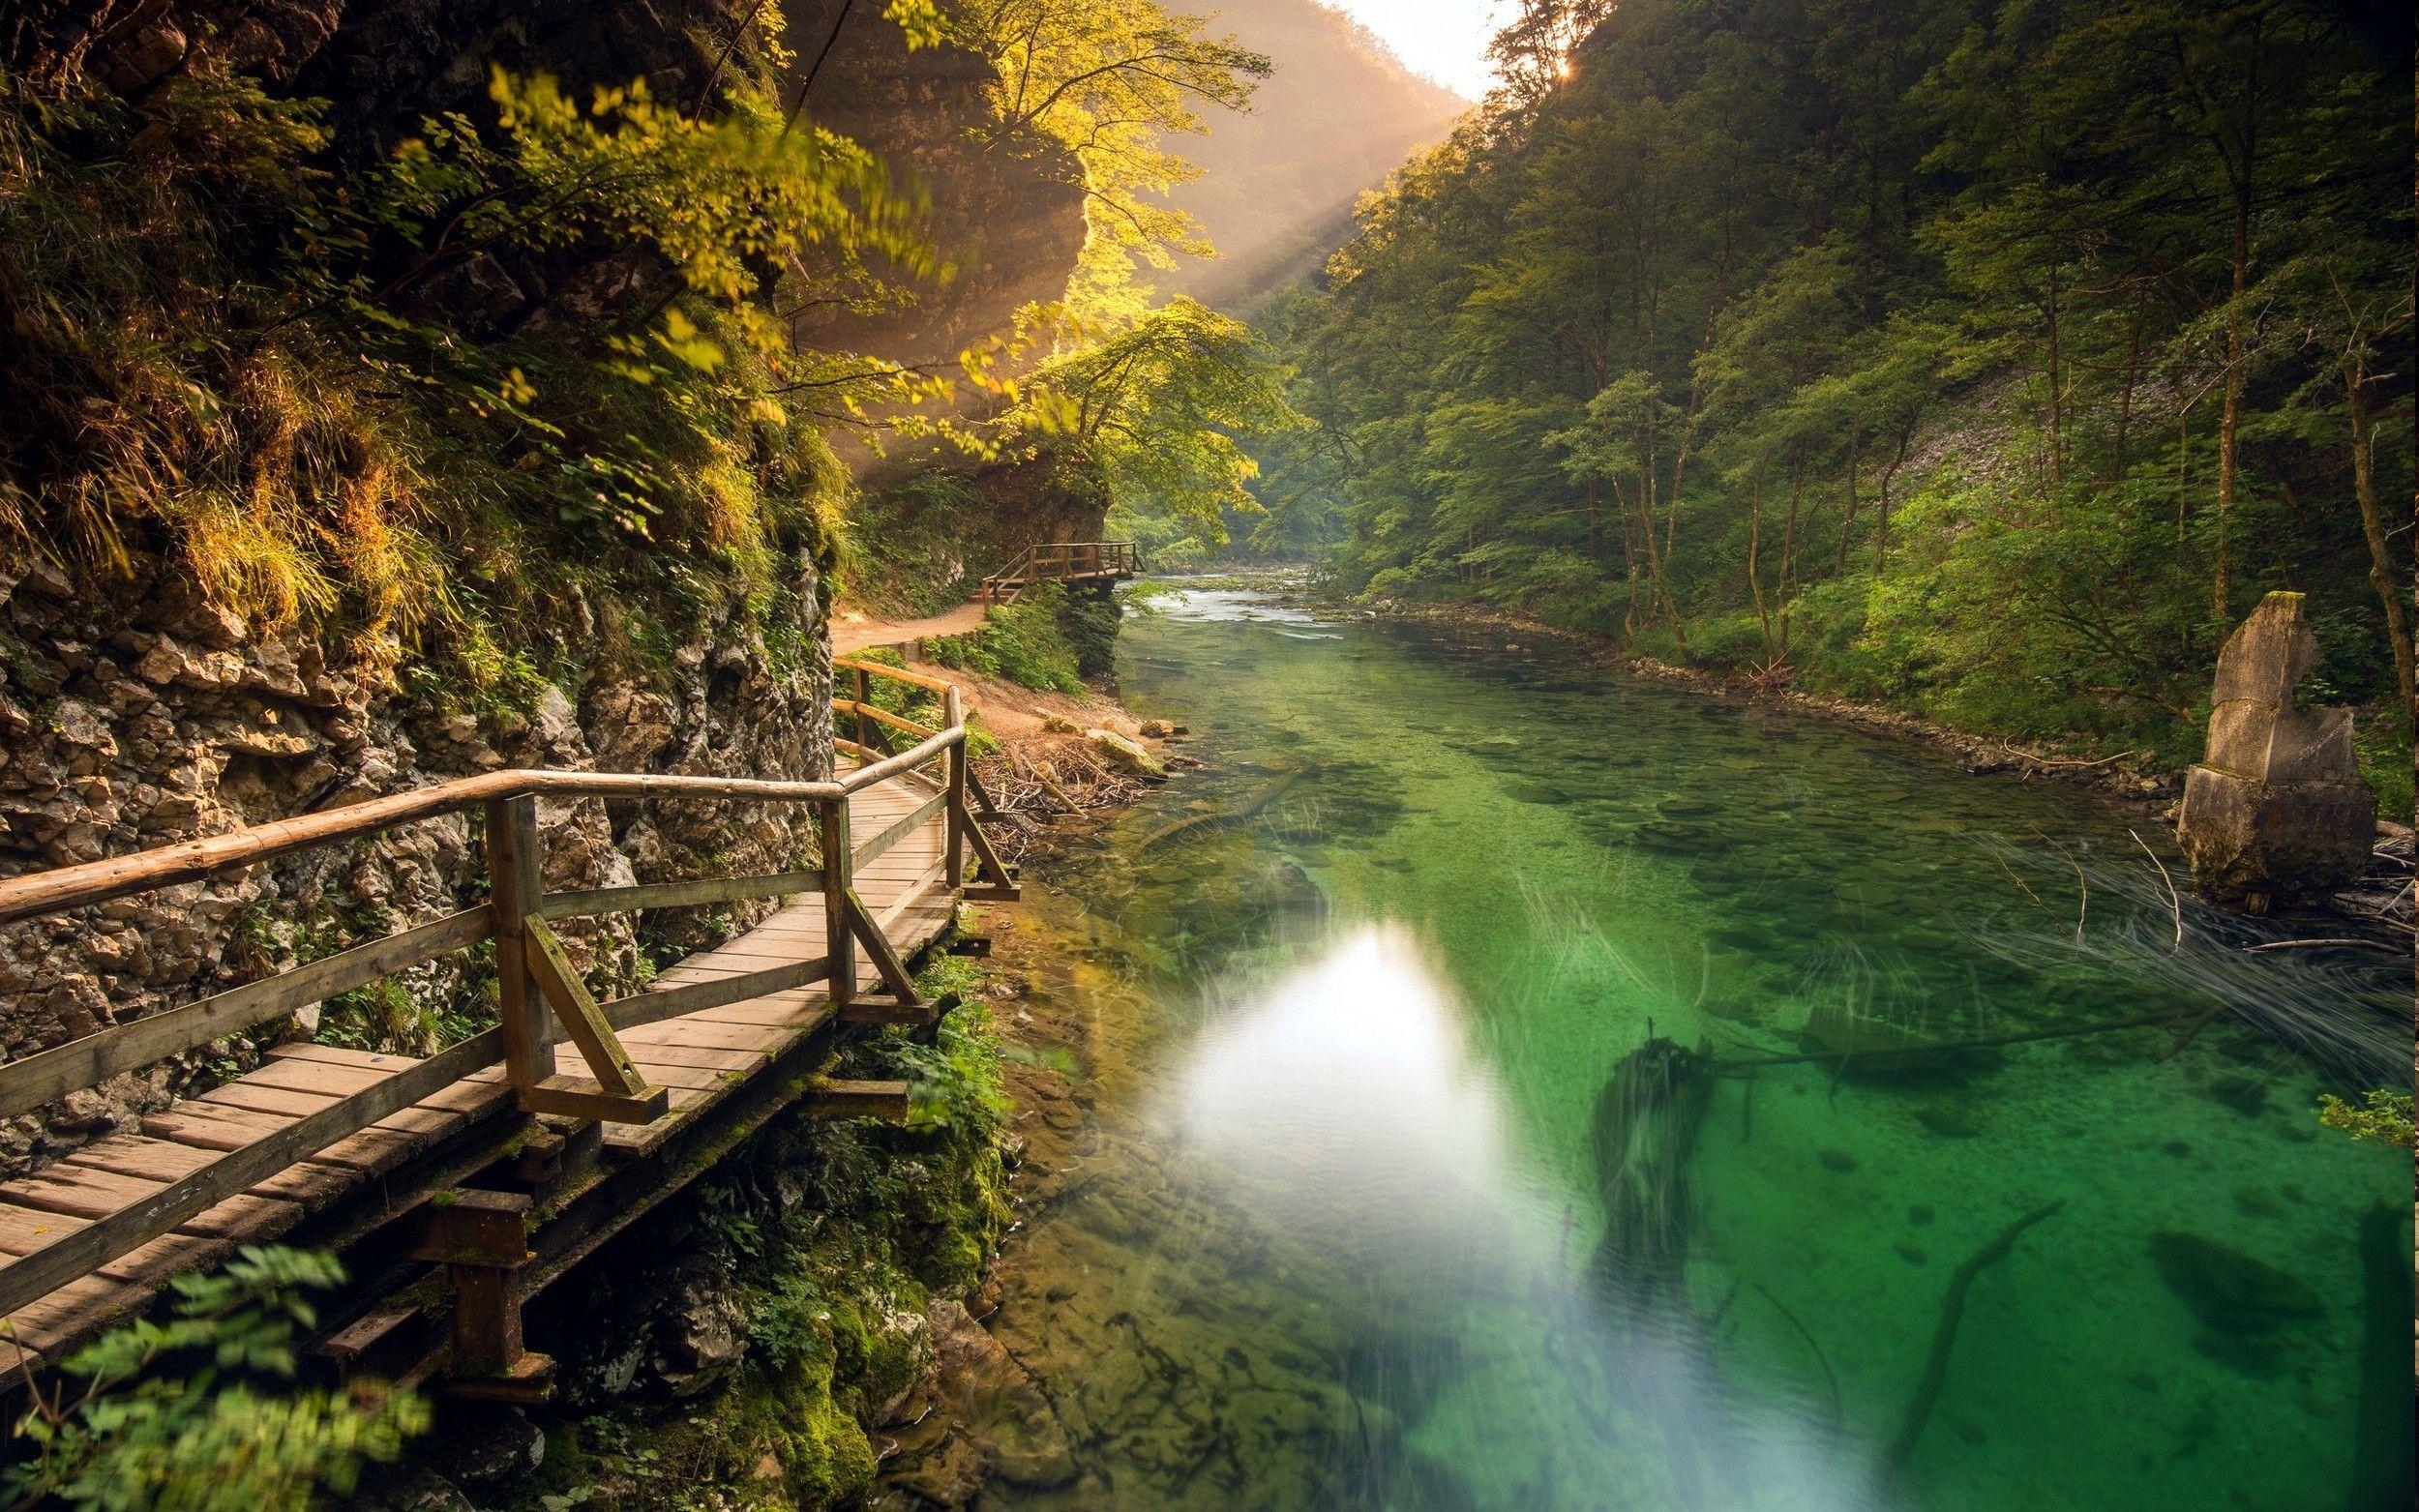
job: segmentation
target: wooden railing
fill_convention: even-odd
[[[1014,602],[1024,589],[1035,582],[1053,580],[1085,580],[1137,576],[1143,571],[1138,548],[1130,541],[1058,543],[1030,547],[1006,566],[982,579],[977,599],[986,607]]]
[[[0,1117],[23,1113],[108,1079],[275,1021],[317,1001],[492,939],[501,1023],[170,1182],[128,1208],[75,1230],[0,1268],[0,1318],[8,1315],[336,1142],[500,1060],[523,1112],[642,1124],[663,1115],[668,1094],[643,1082],[614,1031],[823,981],[836,1009],[857,998],[855,942],[901,1003],[917,1000],[907,971],[853,886],[853,875],[934,816],[945,814],[947,885],[961,888],[968,847],[987,884],[970,895],[1013,898],[1014,882],[971,810],[966,723],[959,689],[941,680],[868,664],[850,664],[860,697],[837,706],[914,734],[914,744],[896,753],[837,740],[866,763],[834,781],[803,782],[550,770],[497,771],[158,849],[0,880],[0,925],[201,879],[320,845],[346,843],[427,818],[477,810],[484,817],[489,902],[249,984],[0,1064]],[[723,801],[805,806],[814,810],[820,865],[808,870],[546,894],[540,877],[544,843],[535,807],[539,797]],[[559,919],[819,893],[824,898],[825,957],[598,1004],[571,964],[551,923]],[[931,785],[934,794],[869,841],[851,844],[850,795],[897,780]],[[930,727],[867,708],[870,677],[891,678],[938,694],[942,724]],[[556,1027],[580,1050],[590,1079],[556,1074]]]

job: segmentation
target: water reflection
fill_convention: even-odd
[[[1833,1421],[1742,1408],[1722,1391],[1709,1343],[1719,1317],[1699,1314],[1685,1289],[1686,1165],[1693,1135],[1671,1126],[1702,1112],[1702,1086],[1672,1098],[1669,1063],[1655,1047],[1621,1062],[1604,1088],[1596,1139],[1612,1214],[1575,1214],[1518,1148],[1493,1067],[1472,1041],[1463,1005],[1407,928],[1391,922],[1350,928],[1273,978],[1234,990],[1182,1059],[1168,1095],[1188,1178],[1351,1278],[1348,1392],[1391,1432],[1347,1439],[1354,1504],[1492,1507],[1820,1508],[1862,1504]],[[1573,1250],[1608,1216],[1613,1228],[1591,1260]]]

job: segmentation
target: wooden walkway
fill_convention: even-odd
[[[857,763],[839,785],[752,785],[818,788],[827,851],[844,859],[811,873],[551,895],[526,891],[532,993],[504,993],[507,1024],[424,1060],[303,1042],[279,1046],[246,1075],[141,1119],[140,1132],[110,1135],[0,1190],[0,1290],[36,1258],[55,1269],[74,1245],[117,1231],[71,1280],[13,1303],[1,1327],[34,1368],[151,1304],[167,1276],[224,1261],[237,1247],[306,1231],[337,1243],[407,1224],[406,1257],[446,1267],[459,1293],[453,1338],[456,1373],[528,1376],[519,1344],[520,1301],[695,1171],[649,1171],[651,1159],[679,1143],[730,1143],[729,1131],[707,1131],[721,1109],[772,1068],[792,1066],[817,1033],[836,1023],[929,1023],[900,964],[949,928],[965,887],[966,845],[988,879],[976,896],[1014,896],[965,801],[964,726],[954,690],[947,690],[948,728],[935,731],[850,700],[861,733],[893,726],[925,735],[922,760],[846,741]],[[669,968],[642,993],[600,1006],[548,971],[545,919],[743,898],[794,898],[748,932]],[[538,1019],[539,1065],[516,1075],[510,1015],[538,995],[559,1010],[591,1078],[552,1074],[552,1030]],[[806,1090],[842,1113],[904,1114],[905,1084],[811,1082]],[[488,908],[479,928],[440,921],[369,946],[498,940],[499,973],[513,966],[510,934]],[[274,978],[154,1019],[169,1019],[250,993],[279,1017],[333,992],[324,971],[280,995]],[[612,1201],[564,1241],[544,1276],[514,1279],[542,1251],[537,1232],[591,1192]],[[481,1254],[464,1228],[509,1208],[515,1230],[498,1254]],[[0,1067],[0,1093],[13,1074],[48,1088],[40,1062],[55,1049]],[[749,1129],[795,1096],[757,1087]],[[0,918],[48,910],[6,906],[25,878],[0,884]],[[558,1159],[532,1171],[531,1134]],[[145,1020],[60,1048],[70,1052],[153,1022]],[[99,1045],[82,1057],[105,1070],[117,1062]],[[393,950],[343,977],[348,981],[403,953]],[[710,779],[632,779],[637,784],[718,783]],[[860,995],[857,981],[881,982],[885,995]],[[197,1024],[179,1037],[239,1026]],[[835,924],[850,941],[834,960]]]

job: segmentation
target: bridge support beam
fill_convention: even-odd
[[[535,1258],[527,1245],[531,1199],[527,1194],[465,1189],[450,1194],[451,1201],[431,1204],[413,1257],[442,1264],[454,1298],[450,1334],[451,1354],[446,1390],[453,1395],[524,1403],[544,1400],[552,1393],[555,1363],[551,1357],[525,1349],[517,1272]]]

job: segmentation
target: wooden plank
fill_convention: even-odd
[[[589,890],[546,895],[536,914],[540,919],[551,920],[650,909],[696,906],[812,893],[821,888],[820,869],[761,875],[701,879]]]
[[[853,868],[860,869],[869,867],[948,807],[952,799],[946,791],[935,795],[904,814],[873,839],[855,849],[852,858]]]
[[[642,1068],[703,1069],[718,1072],[735,1072],[750,1076],[768,1062],[769,1056],[766,1052],[719,1049],[703,1045],[681,1043],[654,1043],[633,1052]]]
[[[716,1070],[691,1066],[672,1065],[651,1059],[640,1062],[640,1069],[652,1084],[673,1089],[702,1090],[722,1086],[745,1080],[748,1072],[740,1070]]]
[[[752,932],[742,942],[716,948],[699,964],[732,968],[743,974],[774,966],[794,964],[809,957],[822,955],[821,941],[818,938],[810,951],[803,940],[758,941]]]
[[[821,1008],[824,999],[820,994],[791,993],[706,1009],[686,1017],[684,1022],[752,1024],[773,1027],[790,1027],[808,1021]]]
[[[936,1003],[920,1000],[910,1003],[861,996],[840,1015],[840,1023],[852,1025],[923,1027],[933,1023],[939,1016]]]
[[[289,1119],[297,1119],[318,1112],[339,1100],[328,1095],[257,1085],[239,1079],[189,1100],[282,1115]]]
[[[90,1319],[126,1313],[149,1301],[154,1291],[149,1284],[129,1283],[95,1275],[82,1276],[10,1310],[0,1331],[38,1360],[84,1330]],[[14,1359],[14,1351],[0,1349],[0,1359]]]
[[[655,1086],[635,1094],[611,1090],[588,1079],[558,1075],[534,1085],[516,1088],[521,1107],[531,1112],[612,1123],[647,1124],[663,1116],[669,1108],[669,1089]]]
[[[216,1158],[216,1152],[142,1135],[113,1135],[83,1147],[57,1164],[64,1167],[90,1168],[164,1183],[191,1174]],[[306,1160],[284,1170],[249,1190],[249,1195],[297,1202],[314,1209],[352,1189],[360,1180],[358,1173],[346,1168]]]
[[[296,1041],[273,1047],[264,1052],[268,1058],[312,1060],[365,1067],[386,1073],[397,1072],[418,1062],[416,1057],[321,1044],[312,1041]]]
[[[11,1312],[272,1175],[297,1160],[403,1109],[497,1057],[504,1048],[501,1028],[485,1032],[440,1052],[363,1092],[303,1117],[274,1135],[228,1154],[142,1201],[0,1270],[0,1313]]]
[[[266,1087],[340,1099],[381,1082],[394,1072],[335,1061],[290,1057],[271,1057],[237,1080],[250,1086]]]
[[[150,1201],[176,1184],[176,1180],[160,1180],[63,1162],[0,1187],[0,1200],[20,1206],[69,1214],[96,1224]],[[268,1238],[292,1227],[304,1214],[298,1203],[238,1193],[190,1217],[180,1227],[185,1232],[246,1241]]]
[[[493,913],[483,904],[201,1000],[75,1040],[0,1066],[0,1116],[10,1116],[46,1105],[74,1091],[290,1014],[313,1003],[491,936]]]
[[[694,982],[665,991],[650,992],[615,1000],[601,1007],[605,1020],[617,1030],[624,1031],[717,1006],[769,995],[816,982],[827,974],[828,962],[816,958],[728,977]]]
[[[935,862],[922,876],[877,912],[877,920],[888,931],[902,914],[929,901],[944,900],[943,907],[953,910],[957,895],[944,890],[936,892],[942,880],[942,863]],[[962,896],[973,897],[975,889],[962,889]]]
[[[625,1035],[625,1043],[631,1046],[634,1056],[650,1053],[647,1047],[657,1043],[677,1043],[714,1049],[770,1052],[793,1036],[786,1030],[747,1025],[705,1023],[691,1020],[679,1020],[647,1026]],[[662,1039],[647,1038],[660,1032]]]
[[[819,1082],[805,1100],[811,1115],[825,1118],[876,1118],[892,1122],[907,1122],[911,1113],[910,1085],[905,1081],[866,1081],[828,1079]]]

